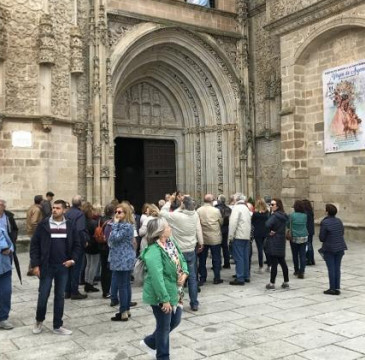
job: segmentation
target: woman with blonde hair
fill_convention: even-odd
[[[119,294],[119,299],[120,305],[119,312],[115,314],[116,315],[110,319],[113,321],[127,321],[130,316],[131,290],[131,284],[130,280],[132,271],[134,267],[135,258],[134,239],[134,217],[130,206],[126,203],[120,203],[116,207],[111,233],[108,239],[109,251],[109,256],[108,260],[110,264],[110,268],[116,281]]]
[[[151,220],[159,216],[160,211],[156,205],[152,204],[147,204],[146,207],[146,214],[148,214],[148,215],[144,220],[140,228],[138,233],[140,237],[142,237],[141,243],[140,246],[140,251],[142,252],[147,245],[147,226],[150,220]]]
[[[143,291],[143,301],[151,306],[156,320],[156,330],[150,335],[145,337],[140,343],[148,352],[153,353],[156,359],[162,359],[166,360],[170,359],[169,348],[169,333],[180,324],[182,312],[183,286],[188,274],[187,264],[179,248],[171,236],[171,229],[166,219],[158,217],[149,221],[147,228],[148,247],[144,251],[141,256],[147,268],[147,275],[144,282]]]
[[[255,207],[255,211],[252,216],[251,220],[253,228],[254,237],[258,252],[259,273],[263,273],[263,264],[264,242],[268,234],[268,230],[265,225],[265,224],[269,217],[269,212],[266,204],[263,199],[259,198],[256,202]],[[265,255],[267,260],[268,257]],[[268,268],[270,265],[268,263]]]

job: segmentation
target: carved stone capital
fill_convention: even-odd
[[[48,133],[51,132],[53,123],[53,118],[48,116],[41,117],[41,120],[42,127],[44,132]]]
[[[101,169],[101,178],[109,178],[110,176],[110,170],[108,166],[103,166]]]
[[[55,40],[53,30],[52,17],[48,14],[43,14],[40,19],[39,32],[39,64],[54,65],[55,61],[54,49],[55,47]]]
[[[71,73],[74,74],[82,74],[84,71],[84,67],[82,50],[83,46],[82,42],[82,38],[80,30],[78,26],[75,26],[71,28],[70,36],[71,58]]]

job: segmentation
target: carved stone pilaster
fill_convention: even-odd
[[[99,145],[94,145],[93,148],[93,157],[96,158],[100,158],[101,156],[101,146]]]
[[[98,56],[94,56],[93,63],[94,68],[94,72],[93,85],[94,95],[100,95],[101,88],[100,88],[99,69],[99,62],[100,64],[99,58]]]
[[[111,62],[110,58],[107,58],[106,61],[106,87],[108,94],[112,94],[112,79]]]
[[[86,177],[89,178],[93,178],[93,172],[94,174],[93,167],[92,165],[88,165],[87,167],[86,165]]]
[[[40,19],[39,34],[39,64],[54,65],[55,61],[54,48],[55,50],[55,39],[53,31],[52,19],[49,14],[43,14]]]
[[[4,60],[6,59],[7,51],[7,39],[6,24],[6,20],[5,11],[4,10],[0,8],[0,60]]]
[[[53,118],[48,116],[43,116],[45,117],[41,117],[41,121],[42,127],[44,132],[48,133],[51,132],[53,123]]]
[[[109,44],[109,40],[106,22],[106,16],[105,7],[104,5],[100,5],[99,8],[99,16],[98,25],[96,29],[97,33],[97,36],[100,40],[102,44],[106,46]]]
[[[89,15],[89,43],[90,45],[95,43],[95,16],[94,9],[91,5]]]
[[[247,0],[237,0],[236,5],[237,15],[236,19],[239,26],[245,26],[247,21],[248,15],[248,4]]]
[[[109,129],[108,118],[107,109],[106,105],[103,105],[102,108],[100,129],[101,131],[101,139],[103,143],[108,144],[109,142]]]
[[[84,71],[83,55],[82,51],[83,49],[82,38],[80,30],[78,26],[75,26],[71,28],[70,38],[71,56],[71,68],[70,70],[72,74],[82,74]]]
[[[93,142],[93,124],[91,123],[87,123],[86,130],[86,141],[90,144],[94,143]]]
[[[72,127],[73,135],[74,135],[79,138],[80,137],[85,137],[86,133],[85,133],[86,128],[86,124],[82,122],[77,122],[73,124],[73,129]]]

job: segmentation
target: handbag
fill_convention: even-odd
[[[134,284],[138,286],[142,286],[144,281],[145,274],[146,272],[145,263],[142,259],[138,258],[137,259],[134,266],[133,274],[134,280]]]
[[[290,219],[290,226],[288,230],[287,228],[286,234],[285,236],[286,240],[291,241],[293,240],[292,233],[292,223]]]

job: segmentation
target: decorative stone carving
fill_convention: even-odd
[[[108,166],[103,166],[101,169],[101,178],[109,178],[110,176],[110,170]]]
[[[71,44],[70,43],[71,49],[71,73],[74,74],[82,74],[84,70],[83,55],[82,51],[83,49],[82,39],[80,30],[78,26],[75,26],[71,28],[70,38]]]
[[[0,113],[0,132],[2,129],[5,116],[4,114]]]
[[[127,123],[151,125],[157,125],[159,126],[171,124],[176,124],[176,118],[171,104],[162,92],[157,88],[147,83],[143,82],[135,85],[130,88],[116,100],[115,110],[114,112],[116,117],[120,119],[123,123]]]
[[[243,70],[241,69],[246,68],[249,66],[249,56],[248,43],[248,39],[246,35],[245,34],[237,43],[237,50],[236,65],[239,70]]]
[[[42,127],[44,132],[48,133],[51,132],[53,123],[53,118],[51,117],[41,117],[41,121]]]
[[[90,6],[89,15],[89,21],[88,25],[89,29],[89,45],[91,45],[95,43],[95,14],[93,5]]]
[[[112,75],[111,64],[111,60],[112,59],[108,58],[106,60],[106,86],[107,92],[108,94],[112,94]]]
[[[99,145],[93,145],[93,157],[96,158],[100,158],[101,156],[101,146]]]
[[[39,34],[39,63],[41,64],[54,65],[55,61],[55,53],[54,55],[55,47],[55,36],[54,38],[52,19],[49,14],[43,14],[40,19]]]
[[[108,14],[108,30],[109,44],[110,48],[113,48],[118,41],[137,24],[139,24],[141,21],[131,18],[123,17],[111,14]]]
[[[277,96],[280,96],[281,92],[281,78],[275,74],[271,74],[270,78],[266,82],[266,99],[270,100],[274,100]]]
[[[4,10],[0,8],[0,60],[4,60],[6,59],[7,51],[7,42],[6,23],[6,19],[5,12]]]
[[[86,124],[82,122],[77,122],[73,124],[73,129],[72,127],[73,135],[75,135],[76,137],[80,137],[85,136]]]
[[[108,116],[106,104],[102,106],[101,119],[100,129],[101,133],[101,139],[104,144],[108,144],[109,142],[109,131]]]
[[[96,35],[100,40],[103,45],[108,46],[109,46],[108,39],[108,33],[106,23],[106,16],[105,7],[102,3],[99,7],[99,17],[98,24],[96,28]]]
[[[224,36],[216,36],[215,38],[217,42],[221,49],[223,49],[225,53],[230,61],[234,66],[236,65],[237,57],[237,39]]]
[[[243,26],[245,26],[247,21],[248,15],[248,1],[246,0],[237,0],[236,3],[236,7],[237,15],[236,17],[238,25]]]
[[[93,85],[94,95],[100,95],[101,89],[100,85],[99,72],[99,58],[98,56],[94,56],[93,63],[94,73],[93,71],[94,76],[93,81]]]

